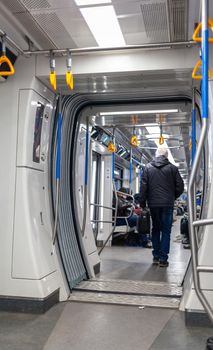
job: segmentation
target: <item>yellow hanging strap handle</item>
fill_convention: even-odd
[[[162,134],[163,133],[162,129],[162,125],[160,125],[160,131],[159,144],[162,145],[164,144],[164,138]]]
[[[67,50],[67,66],[66,79],[66,83],[69,89],[72,90],[73,90],[74,86],[74,82],[72,70],[71,69],[72,65],[72,61],[71,54],[70,50]]]
[[[203,60],[199,59],[194,68],[192,74],[192,78],[195,80],[202,80],[202,75],[197,75],[198,68],[199,69],[202,65],[202,61]],[[210,68],[208,71],[208,74],[209,80],[212,76],[212,72]]]
[[[197,42],[202,42],[202,38],[200,37],[198,37],[200,30],[201,32],[202,27],[202,23],[199,23],[195,30],[193,34],[192,39]],[[211,29],[212,33],[213,31],[213,21],[212,19],[208,19],[208,25]],[[209,43],[213,43],[213,38],[209,38],[208,41]]]
[[[113,142],[109,142],[108,146],[107,147],[109,152],[113,153],[116,152],[116,146]]]
[[[2,41],[2,56],[0,58],[0,66],[4,63],[8,66],[9,70],[10,71],[0,71],[0,76],[10,76],[14,74],[15,72],[14,67],[10,60],[9,59],[6,55],[6,49],[4,37],[3,35],[1,39]]]
[[[130,141],[131,145],[137,147],[139,144],[139,142],[136,136],[137,135],[133,135]]]
[[[56,76],[55,65],[56,67],[55,63],[55,59],[54,56],[52,52],[50,52],[50,73],[49,75],[50,83],[53,89],[56,90],[56,85],[57,87],[56,80]]]

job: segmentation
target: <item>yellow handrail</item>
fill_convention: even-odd
[[[69,89],[72,90],[73,90],[74,86],[73,74],[72,71],[67,71],[66,74],[66,83]]]
[[[9,59],[6,55],[2,55],[0,58],[0,66],[4,63],[6,63],[8,66],[10,70],[11,71],[0,71],[0,76],[10,76],[14,74],[15,72],[14,66],[13,65]]]
[[[195,30],[193,34],[192,39],[197,42],[202,42],[202,38],[197,36],[199,33],[199,32],[202,28],[202,23],[199,23]],[[208,19],[208,25],[211,29],[213,33],[213,21],[212,19]],[[209,38],[208,41],[209,43],[213,43],[213,38]]]
[[[161,135],[160,134],[159,143],[161,145],[165,144],[164,143],[164,137]]]
[[[56,90],[56,72],[55,71],[51,71],[49,75],[50,83],[53,89]]]
[[[192,78],[196,80],[202,80],[202,75],[198,75],[196,74],[198,69],[198,68],[202,66],[202,61],[203,60],[199,59],[194,68],[192,74]],[[209,80],[212,76],[212,72],[210,68],[208,71],[208,74]]]

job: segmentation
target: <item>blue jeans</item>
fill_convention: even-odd
[[[170,248],[170,238],[173,219],[173,207],[151,207],[150,209],[152,220],[152,241],[153,249],[152,253],[154,258],[158,258],[161,261],[165,262],[168,260],[168,256]]]

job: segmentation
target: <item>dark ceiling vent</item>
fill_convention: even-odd
[[[51,6],[48,2],[47,0],[20,0],[21,3],[29,10],[34,10],[47,9],[51,8]]]

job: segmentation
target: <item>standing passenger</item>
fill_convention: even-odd
[[[170,237],[173,218],[173,208],[175,199],[181,195],[184,189],[184,184],[177,167],[170,163],[168,159],[168,150],[164,147],[160,146],[157,150],[155,159],[146,166],[143,172],[141,187],[141,207],[144,208],[147,200],[150,209],[152,220],[152,226],[153,264],[158,264],[162,267],[168,267],[168,256],[170,248]]]

